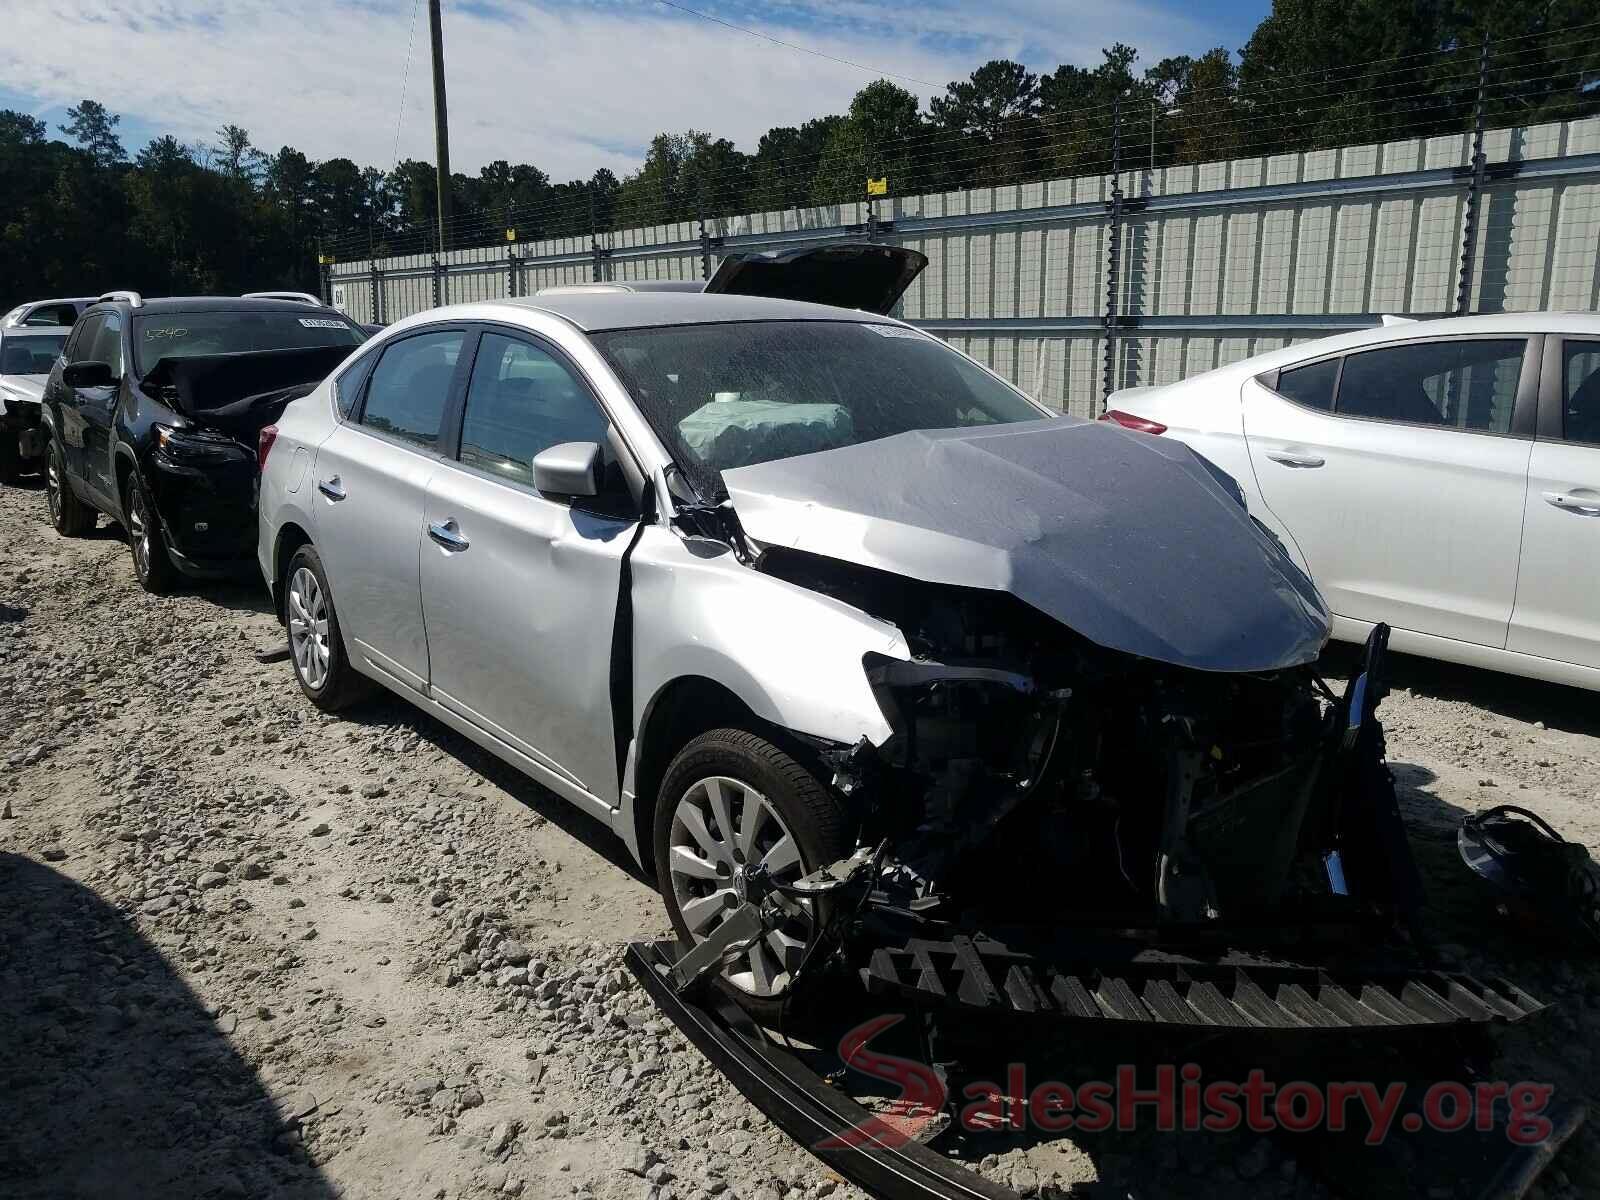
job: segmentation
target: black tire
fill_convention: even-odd
[[[23,472],[23,462],[18,443],[18,435],[14,432],[0,432],[0,484],[13,485],[19,480]]]
[[[655,805],[653,843],[657,880],[676,936],[686,945],[699,940],[691,930],[680,906],[672,865],[672,842],[680,808],[706,780],[722,777],[752,790],[766,801],[799,850],[799,862],[794,878],[839,860],[850,852],[851,841],[840,805],[817,777],[777,746],[755,733],[722,727],[699,736],[688,743],[667,768]],[[794,988],[786,985],[765,996],[734,982],[726,971],[715,983],[759,1021],[777,1024]],[[827,910],[818,908],[810,933],[827,920]],[[707,880],[702,886],[710,891],[719,891],[719,883]],[[807,930],[802,922],[790,931],[795,937]],[[755,971],[738,973],[749,982],[754,982]],[[724,898],[722,905],[730,908],[738,902]],[[776,966],[777,955],[768,958]]]
[[[80,500],[72,490],[68,477],[64,456],[58,441],[53,436],[47,446],[45,464],[46,498],[53,528],[60,534],[67,537],[83,537],[94,530],[97,518],[97,512]]]
[[[168,557],[159,517],[137,470],[131,471],[124,485],[123,506],[127,536],[136,578],[144,590],[150,594],[161,595],[170,592],[176,580],[176,571]]]
[[[331,591],[323,565],[315,548],[308,544],[297,549],[286,567],[281,584],[284,596],[285,632],[289,641],[291,666],[300,689],[317,709],[327,712],[339,711],[369,694],[372,686],[349,662]],[[320,621],[324,629],[318,639],[315,611],[307,610],[313,621],[307,629],[301,611],[307,604],[298,592],[311,594],[302,580],[297,585],[297,574],[307,571],[315,585],[315,603],[321,603],[324,615]],[[324,664],[325,668],[319,677],[314,667]],[[301,629],[305,629],[305,636],[296,641]]]

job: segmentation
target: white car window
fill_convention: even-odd
[[[1567,341],[1564,346],[1563,438],[1567,441],[1600,444],[1600,342],[1583,342]]]
[[[1334,391],[1338,379],[1340,359],[1333,358],[1280,372],[1275,390],[1286,398],[1303,405],[1325,411],[1333,409]]]
[[[1338,386],[1337,414],[1498,434],[1509,433],[1526,342],[1522,339],[1466,339],[1457,341],[1431,341],[1393,346],[1347,355]]]

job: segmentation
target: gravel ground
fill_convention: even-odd
[[[776,1131],[680,1038],[620,969],[622,944],[667,930],[659,902],[606,830],[399,700],[378,700],[341,719],[321,716],[301,698],[285,663],[259,664],[253,654],[282,640],[259,587],[199,587],[159,600],[138,591],[120,532],[107,521],[87,540],[62,540],[48,527],[42,493],[27,487],[0,490],[0,969],[0,1192],[8,1196],[558,1197],[787,1200],[859,1196]],[[1463,813],[1511,800],[1540,810],[1569,836],[1600,847],[1600,706],[1591,694],[1399,659],[1400,685],[1384,712],[1405,810],[1430,887],[1430,926],[1472,969],[1504,969],[1558,1010],[1500,1038],[1502,1078],[1549,1080],[1560,1094],[1596,1100],[1592,1046],[1600,1029],[1600,971],[1593,960],[1532,947],[1492,926],[1455,860],[1454,829]],[[1200,1154],[1151,1145],[1003,1144],[980,1159],[984,1173],[1031,1193],[1098,1177],[1128,1194],[1327,1196],[1277,1143],[1216,1139]],[[1600,1140],[1585,1131],[1562,1154],[1540,1194],[1574,1197],[1600,1188]]]

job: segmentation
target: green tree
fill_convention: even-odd
[[[119,115],[108,112],[102,104],[91,99],[85,99],[67,111],[69,122],[59,128],[86,151],[97,166],[108,166],[125,160],[125,151],[115,130],[121,119]]]
[[[812,203],[829,204],[864,199],[867,180],[887,177],[892,194],[909,194],[919,190],[921,178],[918,172],[919,136],[924,130],[916,95],[882,78],[869,84],[854,95],[846,119],[831,131],[821,153],[812,187]]]

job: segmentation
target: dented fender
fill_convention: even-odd
[[[646,525],[630,557],[634,622],[632,654],[633,743],[624,768],[622,804],[614,825],[635,851],[632,814],[639,732],[647,727],[657,701],[672,683],[687,678],[705,678],[729,690],[760,719],[797,733],[840,743],[883,743],[893,732],[869,685],[862,657],[869,653],[903,661],[911,655],[898,628],[835,599],[760,572],[741,562],[729,546],[708,538],[682,536],[662,524]]]

